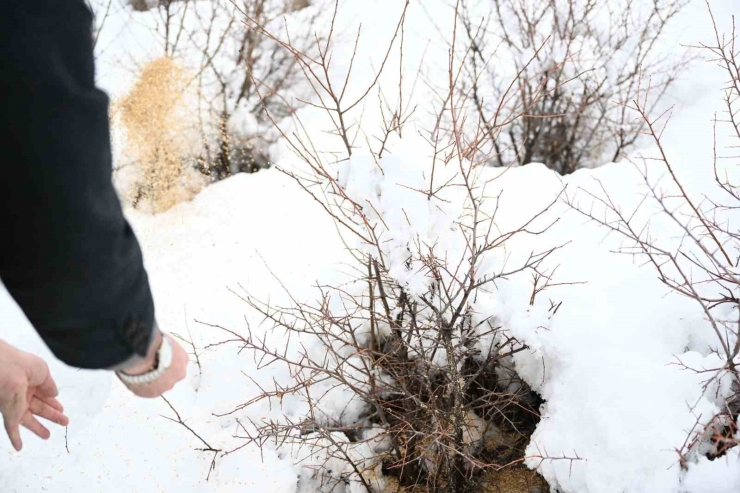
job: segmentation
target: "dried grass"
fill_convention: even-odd
[[[145,202],[155,212],[164,211],[181,202],[190,199],[203,185],[203,181],[196,179],[189,164],[193,159],[193,152],[199,140],[197,130],[197,116],[190,106],[195,97],[187,90],[188,78],[186,70],[170,58],[162,57],[151,61],[143,66],[136,82],[131,91],[114,105],[114,111],[126,134],[124,153],[137,164],[138,179],[128,192],[135,207]]]
[[[545,493],[551,490],[543,477],[536,471],[531,470],[522,464],[514,467],[505,468],[498,471],[492,470],[484,474],[477,489],[478,493]],[[400,486],[396,478],[386,477],[386,487],[382,493],[427,493],[431,490],[422,484],[409,487]]]

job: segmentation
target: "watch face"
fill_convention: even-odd
[[[158,368],[166,369],[171,365],[173,356],[173,352],[172,343],[168,336],[165,336],[162,345],[158,354]]]

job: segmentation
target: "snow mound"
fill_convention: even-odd
[[[710,417],[722,402],[701,388],[705,378],[675,365],[677,359],[694,368],[717,366],[716,357],[708,352],[707,323],[692,305],[665,290],[650,270],[611,252],[613,246],[598,226],[585,223],[563,205],[552,214],[562,219],[546,234],[507,247],[524,253],[546,244],[572,241],[557,256],[560,279],[587,283],[555,288],[546,295],[563,304],[555,317],[548,317],[549,300],[545,296],[529,307],[530,282],[525,278],[499,283],[495,292],[504,326],[532,349],[515,357],[521,375],[544,397],[543,417],[527,453],[581,460],[530,460],[559,491],[584,493],[635,492],[698,493],[739,491],[740,469],[736,451],[713,463],[701,458],[683,474],[674,449],[682,444],[699,416]],[[207,189],[194,200],[159,215],[129,214],[142,243],[153,284],[161,326],[193,340],[199,349],[202,372],[192,363],[189,381],[168,397],[187,422],[213,446],[227,451],[240,445],[237,421],[281,416],[281,410],[259,405],[230,416],[216,417],[257,394],[258,388],[242,372],[263,384],[289,377],[278,370],[255,370],[255,362],[231,348],[201,349],[224,338],[219,330],[193,321],[237,327],[249,322],[256,331],[260,320],[231,292],[241,287],[278,301],[280,289],[264,263],[298,296],[307,299],[317,278],[324,282],[342,271],[343,248],[332,223],[324,218],[317,205],[285,176],[274,170],[251,176],[237,176]],[[158,415],[172,416],[165,402],[132,400],[118,383],[102,372],[78,372],[51,361],[71,418],[66,451],[64,434],[57,429],[48,445],[24,436],[29,445],[22,455],[10,453],[0,467],[2,491],[36,491],[53,484],[52,491],[106,490],[155,491],[168,484],[183,492],[203,490],[212,456],[193,450],[200,446],[195,437]],[[267,491],[294,491],[302,469],[293,467],[290,456],[267,445],[263,461],[257,446],[247,446],[231,457],[219,458],[208,484],[217,491],[242,491],[245,486]],[[564,186],[562,180],[542,166],[534,165],[505,172],[493,182],[503,190],[499,228],[515,224],[550,200]],[[5,339],[52,359],[5,293],[0,321]],[[599,177],[622,197],[637,196],[635,178],[626,163],[574,175],[567,183],[570,188]],[[305,410],[301,402],[285,402],[284,410],[297,417]],[[278,195],[290,200],[270,200]],[[345,408],[337,402],[337,414]]]

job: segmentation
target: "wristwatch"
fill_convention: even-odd
[[[162,339],[162,343],[157,353],[156,357],[155,368],[146,373],[138,375],[128,375],[120,371],[116,371],[116,373],[123,383],[127,385],[145,385],[153,382],[162,376],[172,364],[173,356],[173,348],[169,336],[163,335]]]

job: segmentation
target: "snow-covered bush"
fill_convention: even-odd
[[[433,491],[464,491],[475,484],[481,470],[501,467],[519,458],[511,446],[525,443],[535,421],[537,400],[531,401],[526,387],[519,382],[511,386],[510,357],[526,348],[505,332],[496,320],[497,299],[489,288],[498,280],[537,270],[553,250],[530,254],[521,264],[507,265],[505,250],[506,240],[548,228],[534,218],[512,231],[497,231],[484,198],[485,185],[479,178],[480,168],[454,157],[438,161],[434,178],[429,173],[429,162],[412,152],[390,157],[355,155],[338,167],[323,165],[312,178],[295,176],[354,238],[346,238],[356,259],[356,280],[344,286],[322,286],[318,301],[279,308],[244,293],[244,299],[289,340],[315,338],[320,342],[297,351],[250,333],[235,341],[258,353],[264,364],[287,364],[296,384],[268,389],[254,401],[296,393],[310,403],[311,414],[296,422],[269,422],[258,425],[258,433],[298,444],[320,437],[330,459],[347,461],[347,476],[337,478],[373,491],[364,469],[374,474],[380,462],[405,485],[424,483]],[[343,451],[349,442],[372,445],[375,452],[368,464],[355,464]],[[340,398],[352,403],[338,420],[335,411]],[[402,142],[419,152],[426,144]],[[338,470],[327,462],[323,469]],[[367,430],[381,430],[367,436]]]
[[[91,0],[90,5],[95,14],[96,51],[103,53],[114,43],[119,54],[115,64],[138,77],[142,68],[154,58],[165,57],[173,60],[182,68],[185,78],[184,89],[196,95],[196,104],[190,109],[200,135],[192,141],[200,149],[196,169],[215,181],[239,172],[253,172],[270,165],[268,147],[274,143],[277,135],[264,113],[263,103],[276,115],[287,116],[301,105],[296,99],[283,100],[273,94],[258,98],[255,85],[261,85],[273,92],[290,90],[294,97],[300,97],[301,90],[298,86],[300,72],[292,57],[287,54],[275,43],[245,28],[242,17],[249,15],[265,26],[280,30],[286,16],[296,17],[299,28],[289,34],[294,43],[309,52],[315,19],[321,15],[321,7],[305,0],[249,0],[234,2],[230,0],[197,1],[193,0],[163,1]],[[115,24],[109,19],[114,12],[119,20],[125,12],[130,19],[125,25]],[[130,37],[132,42],[127,54],[123,48],[127,45],[121,41]]]
[[[651,98],[662,90],[644,81],[629,109],[639,117],[652,141],[653,154],[629,158],[640,174],[647,191],[637,207],[627,211],[611,197],[608,185],[598,181],[594,189],[580,189],[567,200],[573,209],[621,238],[623,242],[619,252],[636,257],[655,270],[659,280],[671,290],[697,304],[706,319],[706,334],[697,338],[695,351],[706,353],[712,363],[698,362],[697,353],[676,357],[675,365],[706,378],[703,385],[704,395],[715,407],[711,414],[692,409],[693,403],[687,403],[696,420],[684,443],[675,445],[679,464],[684,471],[692,464],[709,471],[708,461],[724,456],[740,443],[738,416],[740,412],[740,274],[737,258],[740,242],[736,227],[740,205],[740,185],[737,172],[738,158],[736,150],[740,145],[740,54],[737,49],[734,18],[730,35],[722,35],[713,16],[714,40],[700,46],[725,73],[727,83],[722,89],[723,113],[715,115],[713,162],[706,170],[713,169],[714,189],[702,197],[693,195],[674,163],[676,159],[663,145],[664,133],[669,131],[670,111],[657,114],[651,111]],[[718,136],[724,144],[725,149],[718,145]]]
[[[511,369],[511,357],[527,348],[503,329],[496,315],[499,302],[492,288],[495,282],[530,273],[537,279],[529,303],[553,281],[543,263],[559,246],[512,257],[506,245],[514,237],[542,234],[550,225],[543,217],[549,206],[522,221],[516,228],[501,230],[496,224],[498,197],[488,196],[484,162],[478,159],[475,136],[466,135],[451,102],[451,130],[406,126],[401,104],[385,115],[380,136],[373,136],[378,145],[356,143],[352,109],[361,108],[375,87],[391,53],[403,49],[399,40],[407,14],[405,8],[374,77],[349,88],[358,48],[339,73],[332,70],[332,34],[317,42],[318,57],[309,57],[285,39],[281,40],[250,16],[247,22],[256,32],[280,43],[296,60],[315,92],[310,105],[326,115],[331,132],[303,123],[298,114],[290,130],[267,110],[297,158],[296,166],[279,168],[315,199],[334,220],[354,261],[350,280],[341,286],[319,284],[316,302],[293,301],[290,306],[278,306],[244,292],[236,291],[273,328],[274,336],[228,329],[229,340],[254,354],[260,368],[281,364],[289,370],[291,382],[277,382],[236,410],[261,402],[280,403],[287,397],[308,403],[307,416],[255,422],[243,430],[247,441],[262,444],[271,439],[284,446],[290,445],[294,458],[311,470],[301,476],[304,488],[331,491],[382,491],[381,470],[405,486],[424,484],[430,491],[473,491],[483,471],[522,462],[522,451],[537,419],[537,399]],[[451,58],[449,72],[453,75],[461,61]],[[325,149],[321,141],[328,132],[332,138]],[[457,87],[451,87],[449,101],[453,102]],[[550,317],[558,310],[553,303]]]
[[[683,60],[659,52],[659,42],[671,21],[686,4],[687,0],[660,0],[640,2],[622,2],[587,0],[471,0],[463,2],[462,23],[470,43],[466,66],[467,81],[461,88],[461,94],[477,112],[495,150],[491,164],[499,166],[540,162],[561,174],[569,174],[581,167],[617,160],[635,143],[643,127],[642,122],[634,119],[626,108],[635,96],[639,78],[651,79],[655,92],[651,105],[660,105],[664,93],[675,80],[684,64]],[[515,121],[506,123],[507,108],[512,105],[525,108],[525,114]],[[510,83],[518,75],[516,84]]]
[[[210,176],[217,180],[238,172],[253,172],[269,165],[268,147],[275,142],[276,134],[271,124],[265,117],[264,105],[274,114],[284,117],[290,115],[300,103],[294,100],[286,101],[276,96],[277,91],[289,91],[297,98],[301,96],[300,72],[292,57],[285,53],[278,44],[257,34],[244,26],[243,16],[249,16],[261,24],[276,29],[281,29],[287,15],[295,16],[299,27],[290,34],[296,45],[307,51],[310,49],[315,20],[321,13],[321,5],[311,6],[311,2],[288,0],[248,0],[237,2],[221,0],[199,4],[188,0],[171,14],[167,5],[165,19],[173,19],[173,27],[165,27],[166,33],[180,28],[185,34],[180,36],[168,35],[171,53],[192,59],[197,71],[194,80],[201,94],[199,111],[206,115],[204,159],[209,165]],[[261,99],[255,90],[258,85],[269,89],[270,94]],[[193,13],[188,13],[188,3],[193,3],[190,9]]]

